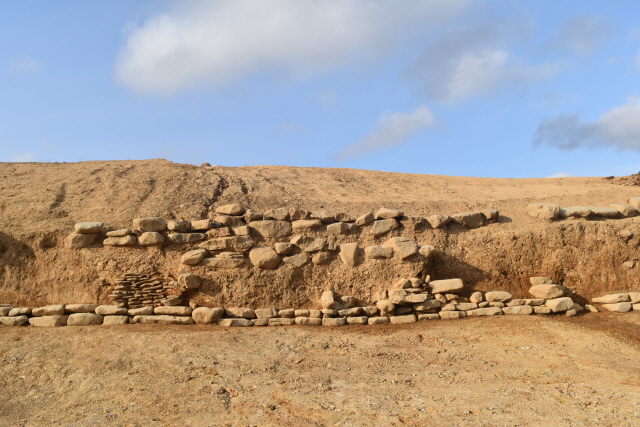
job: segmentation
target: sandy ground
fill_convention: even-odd
[[[119,327],[71,327],[51,329],[0,328],[0,425],[9,426],[411,426],[415,425],[504,426],[635,426],[640,424],[640,375],[639,340],[640,313],[621,314],[603,313],[573,317],[513,316],[425,322],[405,326],[347,327],[338,329],[303,327],[224,329],[216,326],[171,327],[132,325]]]

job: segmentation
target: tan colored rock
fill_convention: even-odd
[[[319,212],[312,212],[310,216],[311,216],[312,219],[318,219],[322,221],[322,223],[328,224],[331,223],[335,222],[335,214],[329,211],[321,211]]]
[[[154,308],[154,314],[164,315],[183,316],[191,316],[193,310],[189,307],[183,306],[159,306]]]
[[[165,220],[161,218],[157,217],[152,217],[148,218],[139,218],[133,219],[133,229],[139,229],[144,232],[161,232],[167,230],[167,224]]]
[[[356,221],[356,217],[352,216],[352,215],[344,213],[336,213],[334,217],[336,221],[341,222],[343,222],[352,223]]]
[[[326,240],[322,238],[313,237],[298,235],[291,238],[290,243],[299,247],[305,252],[311,253],[319,251],[323,249],[326,244]]]
[[[280,309],[278,312],[279,317],[284,318],[291,318],[295,317],[295,309]]]
[[[113,305],[100,305],[95,308],[95,313],[102,316],[113,315],[128,315],[128,309],[124,307],[120,307]]]
[[[465,312],[461,311],[441,311],[439,314],[440,319],[448,320],[452,320],[457,319],[464,318],[468,315]]]
[[[535,285],[529,289],[529,293],[537,298],[546,299],[552,299],[562,297],[565,293],[565,288],[559,285],[555,284],[543,284],[539,285]]]
[[[257,309],[253,311],[255,312],[255,314],[258,319],[262,319],[266,318],[267,319],[271,318],[278,317],[278,311],[275,309]]]
[[[178,284],[184,289],[198,289],[200,286],[200,279],[197,275],[190,273],[182,273],[178,275]],[[171,313],[166,313],[169,314]]]
[[[372,259],[387,259],[393,257],[393,248],[386,246],[375,245],[373,246],[369,246],[364,249],[365,258]]]
[[[371,325],[385,325],[390,323],[389,317],[385,316],[380,316],[378,317],[370,317],[368,320],[368,324]]]
[[[427,301],[428,295],[426,294],[409,294],[404,296],[392,297],[390,299],[394,304],[399,305],[404,305],[421,304]]]
[[[97,308],[97,305],[91,304],[66,304],[64,307],[65,312],[70,313],[94,313],[96,308]]]
[[[499,211],[498,211],[494,209],[485,209],[481,211],[480,212],[486,221],[495,221],[498,219],[499,215]]]
[[[602,306],[603,308],[609,311],[614,312],[626,312],[630,311],[632,307],[630,303],[628,302],[618,302],[620,303],[604,304]]]
[[[470,302],[478,304],[479,303],[483,301],[483,296],[481,292],[477,291],[470,296]]]
[[[374,221],[375,220],[375,216],[373,212],[368,213],[361,216],[356,219],[355,224],[357,226],[363,226],[368,224]]]
[[[184,244],[193,243],[204,240],[206,237],[206,235],[202,233],[171,233],[166,236],[166,238],[170,243],[179,244]]]
[[[215,212],[226,215],[239,216],[240,216],[244,214],[246,210],[242,205],[238,204],[228,204],[216,208]]]
[[[415,240],[405,237],[394,237],[389,239],[385,242],[385,246],[392,247],[395,255],[402,259],[406,259],[418,253],[418,246]]]
[[[115,230],[107,232],[106,235],[108,237],[122,237],[134,234],[134,230],[132,229],[118,229],[120,230]]]
[[[378,301],[388,299],[387,289],[383,289],[381,290],[373,291],[371,295],[371,302],[375,304]]]
[[[640,210],[640,197],[633,197],[629,199],[629,205],[630,205],[637,210]]]
[[[242,318],[224,318],[226,319],[222,319],[218,320],[218,325],[222,326],[223,327],[247,327],[254,326],[254,322],[250,320]]]
[[[290,220],[292,221],[310,219],[310,212],[306,211],[307,210],[299,209],[292,208],[290,209],[289,210]]]
[[[317,219],[307,219],[305,220],[298,220],[291,222],[292,228],[295,231],[311,229],[316,229],[322,226],[322,221]]]
[[[153,307],[149,306],[145,306],[147,307],[142,307],[134,309],[128,309],[128,315],[130,316],[143,315],[149,315],[153,314]]]
[[[492,292],[487,292],[484,296],[486,301],[491,302],[505,302],[511,299],[513,297],[510,293],[502,291],[490,291]]]
[[[271,209],[264,212],[263,218],[266,219],[273,219],[281,221],[289,221],[290,219],[289,209],[287,208],[277,208],[275,209]]]
[[[322,318],[301,317],[297,317],[293,320],[295,320],[295,324],[300,325],[322,326]]]
[[[480,317],[487,316],[502,315],[503,313],[501,308],[497,307],[487,307],[485,308],[480,308],[472,310],[467,311],[465,315],[470,316]]]
[[[233,234],[237,236],[249,236],[250,234],[250,229],[247,225],[243,226],[235,227],[233,230]]]
[[[489,302],[489,306],[492,307],[497,307],[502,308],[506,305],[502,302],[495,301],[493,302]]]
[[[343,222],[335,222],[337,223],[329,224],[327,227],[327,232],[331,234],[337,235],[346,234],[351,229],[351,225],[347,223]]]
[[[628,294],[630,299],[629,302],[633,303],[637,303],[640,302],[640,292],[629,292]]]
[[[549,314],[553,312],[549,307],[543,306],[535,306],[531,308],[533,308],[534,314]]]
[[[399,225],[396,219],[391,218],[389,219],[377,220],[373,222],[373,224],[370,230],[371,234],[375,237],[377,237],[387,233],[390,231],[399,227]]]
[[[285,255],[289,254],[292,250],[293,246],[291,243],[281,242],[277,242],[279,243],[275,243],[274,247],[277,253],[280,254]]]
[[[622,264],[624,268],[630,269],[634,267],[635,265],[635,261],[627,261]]]
[[[42,307],[34,308],[32,310],[32,316],[39,317],[43,316],[47,316],[64,315],[64,305],[60,304],[61,305],[51,305]]]
[[[589,312],[596,313],[594,312],[599,312],[599,311],[595,306],[588,304],[586,305],[585,306],[585,310]]]
[[[530,282],[532,286],[544,285],[553,284],[552,279],[547,277],[530,277]]]
[[[562,218],[587,218],[592,212],[588,207],[580,206],[572,206],[560,210],[559,216]]]
[[[464,302],[456,302],[455,304],[454,302],[455,309],[458,311],[466,311],[476,309],[479,307],[476,303]]]
[[[306,309],[295,309],[294,312],[295,317],[310,317],[310,311]]]
[[[456,293],[463,290],[464,286],[461,279],[455,278],[456,279],[437,280],[433,280],[428,283],[427,286],[431,293]]]
[[[8,309],[8,313],[4,314],[3,308],[0,308],[0,315],[3,316],[9,316],[11,317],[27,315],[31,314],[33,308],[29,307],[20,307],[16,308],[6,307],[4,309]]]
[[[462,225],[467,228],[473,229],[478,228],[482,226],[484,222],[484,216],[479,212],[467,212],[454,215],[451,218],[452,221],[458,224]]]
[[[355,307],[351,308],[339,310],[338,311],[338,315],[341,317],[360,316],[362,313],[362,308],[360,307]]]
[[[94,244],[98,239],[100,235],[99,233],[87,234],[71,233],[65,240],[65,247],[75,249],[85,248],[90,246]]]
[[[161,233],[155,232],[143,232],[138,238],[138,244],[141,246],[147,246],[160,245],[165,242],[165,237]]]
[[[46,316],[29,318],[29,322],[32,326],[41,327],[53,327],[66,326],[67,322],[69,316],[65,315],[54,315],[50,316]]]
[[[103,319],[102,325],[121,325],[128,324],[129,322],[129,316],[123,315],[112,315],[110,316],[104,316]]]
[[[29,325],[29,320],[28,316],[24,315],[19,315],[15,316],[0,316],[0,324],[4,325],[5,326],[24,326]]]
[[[238,216],[220,215],[216,215],[212,217],[213,221],[212,227],[219,227],[223,226],[225,227],[234,228],[239,227],[245,225],[244,220],[243,222],[243,217]]]
[[[335,309],[336,307],[335,294],[331,291],[324,291],[321,296],[321,301],[320,299],[321,304],[324,309]]]
[[[341,244],[340,247],[339,254],[340,258],[345,265],[352,267],[358,265],[359,255],[359,249],[357,243],[348,243],[346,244]]]
[[[211,257],[205,258],[201,261],[201,265],[221,269],[228,269],[239,268],[245,265],[245,260],[241,253],[227,252],[223,252],[215,257]]]
[[[249,223],[249,227],[255,230],[264,238],[281,238],[289,236],[293,233],[292,223],[287,221],[267,220],[260,221],[254,221]]]
[[[108,246],[134,246],[137,242],[137,236],[133,235],[127,235],[122,237],[109,237],[103,241],[103,245]]]
[[[529,305],[520,305],[516,306],[506,307],[502,308],[503,313],[509,315],[529,315],[533,313],[533,307]]]
[[[182,263],[188,265],[195,265],[199,263],[208,255],[208,251],[204,249],[197,249],[195,250],[189,251],[182,255],[181,260]]]
[[[190,222],[190,227],[191,231],[207,231],[213,228],[213,222],[209,219],[204,219],[202,220],[195,220]]]
[[[269,247],[253,247],[249,253],[249,258],[254,267],[271,270],[277,268],[281,261],[280,257],[275,250]]]
[[[285,257],[283,259],[284,262],[289,265],[293,267],[301,267],[308,262],[309,258],[305,252],[299,254],[291,256]]]
[[[545,305],[549,308],[555,313],[557,312],[561,312],[573,309],[574,302],[568,297],[561,297],[559,298],[552,299],[545,301]]]
[[[432,215],[426,218],[427,221],[431,226],[434,229],[440,228],[447,225],[451,220],[451,217],[450,217],[446,215],[435,214],[437,215]]]
[[[375,215],[376,219],[382,219],[399,218],[403,216],[405,212],[399,210],[384,208],[384,207],[376,211]]]
[[[332,254],[329,252],[321,251],[323,252],[318,252],[314,254],[313,253],[312,260],[313,264],[316,265],[324,265],[330,263],[332,258]]]
[[[206,241],[199,244],[199,248],[205,249],[212,252],[217,251],[247,252],[254,244],[253,239],[249,236],[230,236]]]
[[[528,215],[533,218],[537,218],[547,220],[554,220],[558,218],[560,214],[560,206],[555,204],[547,203],[534,203],[527,206]]]
[[[233,307],[227,308],[225,310],[226,315],[231,318],[242,318],[251,319],[256,318],[255,311],[250,308]]]
[[[180,233],[187,232],[191,230],[191,221],[185,220],[178,220],[174,221],[168,221],[167,224],[167,229],[176,233]]]
[[[418,251],[420,255],[424,256],[426,258],[432,257],[436,250],[433,246],[427,245],[420,245],[418,246],[419,250]]]
[[[323,317],[335,317],[337,314],[337,310],[331,309],[322,309],[321,311],[323,315]]]
[[[92,313],[82,312],[84,313],[74,313],[68,316],[67,322],[67,326],[83,326],[98,325],[102,325],[103,321],[103,317],[99,315]]]
[[[418,314],[418,320],[438,320],[441,318],[439,313],[423,313],[422,314]],[[466,317],[466,312],[465,315],[464,317]]]
[[[539,306],[544,305],[545,301],[544,299],[540,298],[538,299],[513,299],[506,304],[508,307],[517,306],[529,305],[530,306]]]
[[[368,317],[366,316],[356,316],[352,317],[348,317],[346,318],[347,322],[347,324],[352,325],[366,325],[368,322]]]
[[[336,327],[345,326],[346,324],[346,318],[339,317],[335,318],[330,318],[324,317],[322,320],[322,325],[328,327]]]
[[[74,228],[76,233],[81,234],[87,234],[100,233],[104,226],[104,222],[80,222],[76,223]]]
[[[264,220],[263,219],[263,214],[259,212],[255,211],[251,209],[247,209],[244,214],[243,217],[245,222],[248,223],[254,221]]]
[[[594,298],[591,300],[595,303],[612,304],[622,302],[630,302],[630,297],[628,293],[618,293],[616,294],[611,294],[600,297]]]
[[[394,313],[395,308],[395,304],[393,304],[393,302],[389,300],[380,300],[376,302],[376,307],[377,307],[379,311],[381,316],[388,316]]]
[[[594,216],[606,218],[616,218],[620,216],[620,212],[617,209],[605,207],[588,207],[591,211],[592,216]]]
[[[268,325],[271,326],[289,326],[294,324],[296,319],[292,318],[270,318],[268,321]]]
[[[427,300],[421,303],[415,304],[412,307],[414,311],[423,312],[424,312],[436,309],[441,307],[442,305],[439,301],[435,300]]]

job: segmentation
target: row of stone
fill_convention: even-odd
[[[358,243],[337,244],[318,237],[312,237],[297,235],[288,242],[276,242],[273,247],[263,246],[254,246],[255,242],[248,236],[234,236],[210,240],[201,244],[199,249],[186,252],[181,259],[182,263],[188,265],[201,265],[216,268],[240,268],[246,264],[245,252],[250,262],[254,267],[264,269],[276,269],[282,262],[293,267],[301,267],[310,261],[315,265],[322,265],[330,263],[337,255],[346,266],[356,266],[364,259],[386,260],[395,256],[402,260],[418,255],[428,258],[435,250],[431,245],[419,245],[415,240],[405,237],[396,237],[389,239],[382,245],[377,245],[360,248]]]
[[[588,218],[592,217],[609,218],[618,218],[622,217],[626,218],[633,217],[639,214],[640,208],[640,197],[629,198],[628,205],[613,203],[606,207],[594,207],[574,206],[562,208],[558,205],[550,203],[534,203],[527,206],[527,210],[530,217],[551,220],[573,218]]]
[[[156,272],[147,274],[131,273],[126,274],[120,279],[116,280],[114,289],[108,297],[112,299],[118,307],[139,308],[147,306],[155,307],[163,305],[166,306],[172,306],[179,305],[182,301],[181,297],[184,292],[190,289],[196,289],[200,287],[200,280],[198,276],[190,273],[183,273],[179,274],[177,279],[170,275],[163,275]]]
[[[622,293],[610,294],[591,299],[593,303],[600,304],[605,309],[609,311],[618,312],[640,311],[640,292],[630,292],[626,293]]]
[[[399,227],[399,220],[407,220],[403,211],[383,208],[356,218],[344,213],[333,214],[327,211],[313,212],[297,209],[278,208],[262,213],[247,209],[237,204],[220,206],[210,214],[210,219],[190,221],[186,220],[168,221],[158,217],[133,219],[133,228],[108,231],[103,244],[107,246],[146,246],[161,245],[168,241],[175,244],[194,243],[209,238],[250,235],[250,229],[254,229],[265,238],[290,236],[295,230],[315,229],[325,226],[328,233],[338,235],[347,233],[356,227],[360,227],[371,224],[370,231],[375,238]],[[426,218],[418,217],[412,218],[416,224],[427,223],[433,228],[441,228],[452,222],[468,228],[478,228],[486,222],[495,222],[499,215],[498,211],[490,209],[480,211],[457,214],[452,216],[440,215],[433,215]],[[103,222],[82,222],[75,225],[75,231],[67,239],[67,246],[74,248],[86,247],[95,243],[104,227]]]

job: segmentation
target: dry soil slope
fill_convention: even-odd
[[[62,241],[75,222],[99,220],[113,227],[129,227],[132,218],[146,216],[195,219],[204,218],[212,207],[236,201],[259,211],[284,205],[312,210],[321,209],[359,214],[384,206],[401,209],[409,215],[451,214],[483,208],[497,208],[502,216],[501,222],[476,230],[428,231],[419,236],[422,243],[434,245],[443,252],[434,262],[434,274],[440,277],[461,276],[474,287],[481,289],[500,288],[511,290],[515,294],[525,294],[528,275],[547,274],[585,297],[611,289],[639,289],[638,274],[622,268],[623,261],[637,258],[638,226],[630,220],[600,221],[566,221],[549,224],[526,217],[526,205],[535,201],[553,202],[563,206],[578,205],[608,206],[612,202],[620,203],[640,194],[639,187],[615,185],[601,178],[528,179],[493,179],[410,174],[358,170],[261,166],[232,168],[220,167],[207,168],[177,164],[163,160],[63,163],[1,163],[0,169],[0,299],[10,299],[15,303],[43,303],[69,297],[105,301],[105,285],[130,265],[115,265],[86,268],[88,252],[67,250]],[[148,258],[138,250],[133,257],[158,269],[170,270],[161,257]],[[635,232],[631,240],[622,239],[619,234],[623,229]]]

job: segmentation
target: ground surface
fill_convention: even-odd
[[[640,376],[639,339],[640,313],[621,314],[600,313],[574,317],[513,316],[425,322],[405,326],[324,328],[300,327],[225,329],[217,327],[171,327],[132,325],[120,327],[0,328],[0,418],[2,426],[411,426],[415,425],[526,426],[636,426],[640,424]]]

